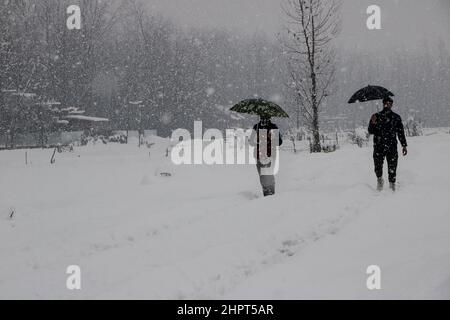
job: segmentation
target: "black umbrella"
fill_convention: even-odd
[[[349,104],[357,102],[363,102],[367,101],[384,99],[386,97],[394,96],[394,94],[387,89],[383,87],[379,86],[374,86],[368,85],[368,86],[359,90],[352,96],[348,102]]]
[[[231,108],[230,110],[236,112],[249,114],[256,115],[267,118],[276,117],[281,117],[288,118],[289,116],[280,106],[272,102],[262,99],[248,99],[240,102]]]

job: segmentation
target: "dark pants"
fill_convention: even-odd
[[[264,196],[268,196],[276,194],[275,193],[275,180],[274,175],[262,175],[261,173],[261,169],[265,166],[260,163],[256,163],[258,164],[256,165],[261,184],[263,191]]]
[[[380,178],[383,176],[383,172],[384,158],[386,158],[388,166],[388,170],[389,182],[394,183],[396,182],[396,174],[398,162],[398,152],[396,147],[394,148],[385,149],[379,148],[375,148],[373,156],[374,160],[376,177]]]

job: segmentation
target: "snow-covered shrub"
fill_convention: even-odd
[[[365,128],[361,127],[359,127],[354,129],[354,131],[349,133],[349,141],[352,143],[357,145],[361,148],[367,145],[369,141],[369,136],[368,132]]]
[[[295,136],[298,141],[301,141],[305,140],[308,134],[307,130],[304,128],[299,128],[297,131],[296,129]]]
[[[305,128],[301,127],[299,128],[291,128],[284,132],[283,136],[288,138],[290,141],[292,136],[296,141],[302,141],[307,139],[308,135],[308,130]]]
[[[418,136],[422,136],[423,134],[422,124],[413,117],[411,115],[407,120],[405,124],[405,132],[407,136],[411,137]]]
[[[124,134],[120,133],[116,133],[108,137],[109,142],[124,144],[127,143],[127,136]]]
[[[326,145],[322,145],[322,151],[326,153],[333,152],[337,150],[338,148],[339,147],[335,144],[328,144]]]
[[[339,145],[338,141],[336,137],[331,138],[326,135],[322,134],[320,138],[321,140],[321,146],[322,152],[329,153],[329,152],[333,152],[339,149]],[[309,136],[307,139],[309,140],[310,152],[313,153],[313,150],[312,137]]]
[[[336,151],[339,147],[337,136],[331,138],[325,135],[322,135],[322,142],[321,147],[322,145],[322,151],[326,153],[332,152]]]

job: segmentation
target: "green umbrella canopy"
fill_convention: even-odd
[[[233,106],[230,110],[240,113],[244,113],[253,115],[257,115],[261,117],[269,118],[274,117],[278,117],[289,118],[289,115],[278,105],[272,102],[262,99],[246,99]]]

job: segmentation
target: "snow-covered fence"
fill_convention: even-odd
[[[80,131],[75,131],[71,132],[57,132],[45,133],[44,140],[44,147],[54,147],[58,145],[67,145],[72,144],[81,140],[82,132]],[[34,148],[41,147],[42,143],[40,137],[40,131],[35,133],[25,133],[27,134],[16,133],[14,136],[13,145],[13,149],[30,148]],[[0,134],[0,149],[5,148],[11,148],[11,140],[8,134]]]

